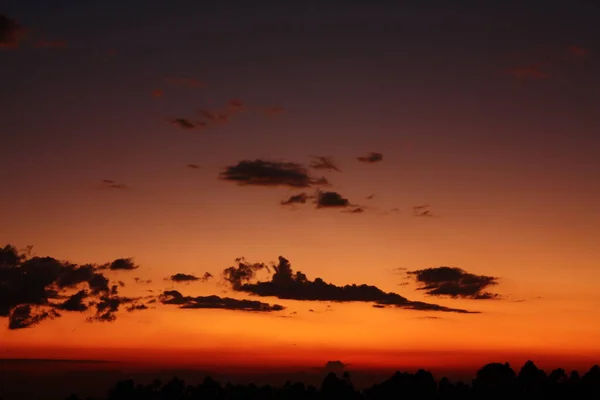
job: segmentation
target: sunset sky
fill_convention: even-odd
[[[0,0],[0,169],[4,187],[0,199],[0,245],[33,246],[29,261],[0,268],[0,357],[81,358],[181,365],[320,365],[338,359],[355,367],[427,366],[475,364],[521,356],[559,365],[570,361],[587,367],[600,359],[600,156],[600,4],[592,1],[452,1],[315,1],[178,1],[164,2]],[[49,268],[37,256],[63,261],[42,294],[27,298],[22,288],[34,285],[35,273],[12,274],[21,268]],[[64,285],[67,263],[94,264],[87,272],[107,277],[117,290],[94,289],[88,278]],[[81,290],[81,312],[59,305]],[[107,315],[102,302],[119,307]]]

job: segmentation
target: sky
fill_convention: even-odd
[[[11,261],[12,249],[5,247],[0,260],[0,349],[4,357],[126,360],[131,363],[217,366],[315,366],[334,359],[359,368],[478,365],[498,359],[540,359],[548,365],[575,362],[587,367],[600,359],[599,281],[600,239],[600,121],[596,116],[600,101],[600,5],[591,1],[460,1],[346,2],[196,1],[147,2],[1,1],[0,6],[0,167],[2,179],[0,246],[13,245],[25,258]]]

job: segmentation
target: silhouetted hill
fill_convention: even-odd
[[[345,372],[340,376],[332,372],[328,373],[318,387],[301,382],[290,382],[277,386],[267,385],[222,383],[208,376],[200,384],[188,384],[182,379],[175,377],[163,382],[157,379],[147,384],[136,383],[133,379],[121,379],[110,387],[105,395],[97,397],[80,397],[75,394],[68,396],[67,400],[230,400],[238,399],[251,400],[300,400],[304,399],[367,400],[418,399],[479,399],[502,398],[557,399],[600,399],[600,368],[597,364],[581,376],[575,370],[568,374],[562,369],[555,369],[548,374],[539,368],[531,361],[527,361],[517,373],[508,363],[489,363],[478,370],[470,385],[462,382],[453,383],[444,377],[437,381],[429,371],[421,369],[414,373],[397,372],[387,379],[362,390],[357,390],[354,386],[349,372]],[[4,400],[34,399],[23,390],[21,394],[14,392]]]

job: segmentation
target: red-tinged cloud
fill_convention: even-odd
[[[268,107],[263,109],[264,114],[270,116],[282,114],[285,110],[281,107]]]
[[[169,123],[184,130],[188,130],[201,129],[206,127],[207,125],[205,122],[201,121],[196,122],[192,122],[189,120],[185,118],[174,118],[169,120]]]
[[[240,112],[245,111],[246,107],[244,103],[241,100],[237,99],[230,99],[227,105],[227,108],[230,113],[236,113]]]
[[[589,50],[580,46],[572,45],[567,48],[568,53],[574,56],[579,57],[585,57],[589,55]]]
[[[26,35],[26,29],[22,26],[16,21],[0,13],[0,49],[15,49],[19,47]]]
[[[161,89],[156,89],[152,91],[151,96],[154,98],[162,98],[164,95],[164,91]]]
[[[507,74],[512,76],[517,79],[522,80],[541,80],[550,78],[550,74],[542,69],[540,66],[534,65],[528,66],[520,66],[509,69],[506,72]]]
[[[60,49],[68,47],[67,46],[67,42],[63,40],[57,40],[53,41],[47,40],[40,40],[36,42],[34,46],[37,48]]]
[[[372,152],[364,156],[361,156],[357,157],[358,161],[365,163],[374,163],[381,162],[383,159],[383,154],[381,153],[376,152]]]
[[[169,77],[165,79],[165,83],[166,82],[173,85],[183,87],[197,88],[201,88],[205,87],[205,84],[193,78],[175,77]]]

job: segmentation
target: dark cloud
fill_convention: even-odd
[[[135,277],[134,280],[136,283],[141,284],[148,284],[152,283],[152,280],[145,280],[138,277]]]
[[[156,89],[151,92],[151,96],[154,98],[162,98],[164,95],[164,91],[161,89]]]
[[[250,300],[241,300],[230,298],[222,298],[216,295],[191,297],[192,296],[183,296],[180,292],[173,290],[163,292],[160,296],[160,300],[162,304],[176,305],[184,309],[222,309],[243,311],[256,312],[263,312],[281,311],[286,308],[277,304],[271,304]]]
[[[312,156],[313,160],[310,165],[311,168],[318,170],[330,170],[340,172],[342,171],[337,167],[335,163],[330,157],[320,156]]]
[[[498,278],[490,276],[471,274],[459,268],[453,267],[442,266],[440,267],[410,271],[406,273],[415,278],[416,282],[421,285],[418,289],[423,290],[429,295],[436,296],[447,296],[453,298],[463,298],[483,300],[484,299],[497,299],[500,295],[485,291],[486,288],[497,284]]]
[[[187,164],[187,167],[191,169],[200,169],[200,166],[196,164]]]
[[[373,194],[370,195],[365,198],[369,200],[370,200],[374,198],[375,195]]]
[[[393,306],[401,308],[425,311],[439,311],[463,313],[472,313],[466,310],[450,308],[439,305],[409,300],[393,292],[385,292],[375,286],[367,285],[350,285],[338,286],[324,281],[320,278],[310,281],[306,275],[299,271],[294,272],[288,260],[280,256],[278,263],[273,266],[274,270],[270,281],[263,281],[253,282],[257,271],[268,268],[262,263],[251,264],[242,258],[236,260],[239,266],[226,268],[223,273],[225,280],[229,282],[233,290],[265,297],[275,297],[283,299],[306,301],[362,302],[374,303],[383,306]]]
[[[13,49],[18,48],[25,35],[26,31],[18,22],[0,13],[0,49]]]
[[[173,118],[175,119],[170,119],[169,122],[174,125],[186,130],[191,130],[204,127],[206,124],[203,122],[193,123],[187,119],[183,118]]]
[[[86,290],[83,289],[78,292],[72,295],[66,300],[64,302],[57,304],[56,308],[61,310],[68,311],[82,312],[88,310],[89,306],[83,301],[88,298],[89,294]]]
[[[110,305],[118,290],[118,284],[110,285],[110,280],[99,271],[109,269],[114,265],[118,269],[131,269],[126,259],[116,260],[112,263],[99,266],[92,264],[78,265],[48,257],[35,257],[29,258],[25,255],[19,253],[14,246],[6,246],[0,249],[0,317],[9,317],[9,329],[16,329],[34,325],[46,319],[59,317],[57,310],[69,312],[84,312],[91,306],[106,303]],[[97,320],[105,320],[110,316],[99,315]],[[120,302],[124,302],[123,298],[118,298]],[[112,307],[103,307],[111,311]]]
[[[234,290],[238,290],[242,287],[243,283],[251,281],[255,277],[257,272],[264,269],[270,272],[269,267],[263,263],[249,263],[245,258],[241,257],[234,260],[238,264],[237,267],[232,266],[223,271],[223,278],[231,285]]]
[[[317,195],[316,204],[317,208],[340,208],[347,207],[351,206],[349,200],[343,197],[343,196],[336,192],[320,191]]]
[[[133,304],[126,308],[127,313],[128,312],[131,312],[139,310],[144,310],[148,309],[148,306],[145,304]]]
[[[313,196],[310,196],[305,193],[298,193],[300,194],[290,196],[287,200],[281,201],[280,205],[306,204],[304,203]]]
[[[35,312],[31,305],[27,304],[16,306],[9,315],[9,329],[13,330],[26,328],[37,324],[46,319],[53,319],[61,316],[53,309]]]
[[[383,153],[372,152],[364,156],[357,157],[358,161],[366,163],[374,163],[381,162],[383,159]]]
[[[540,80],[549,78],[550,74],[542,69],[542,67],[538,65],[526,65],[524,66],[519,66],[506,70],[507,74],[512,76],[517,79],[522,80]]]
[[[170,280],[179,283],[183,282],[206,281],[212,278],[212,274],[206,272],[202,277],[198,277],[194,275],[182,273],[179,273],[172,275],[168,278],[165,279]]]
[[[139,268],[139,266],[134,263],[132,258],[120,258],[122,259],[117,259],[112,262],[113,263],[103,265],[98,268],[101,269],[109,269],[114,271],[117,270],[133,270]]]
[[[290,162],[281,162],[256,159],[258,160],[244,160],[235,165],[229,166],[220,174],[220,179],[228,181],[236,182],[240,185],[269,186],[286,186],[294,188],[305,188],[313,185],[328,184],[327,180],[323,178],[317,179],[309,175],[307,169],[301,164]]]
[[[360,213],[364,213],[365,211],[365,209],[361,207],[357,207],[350,210],[345,211],[347,212],[356,214]]]

